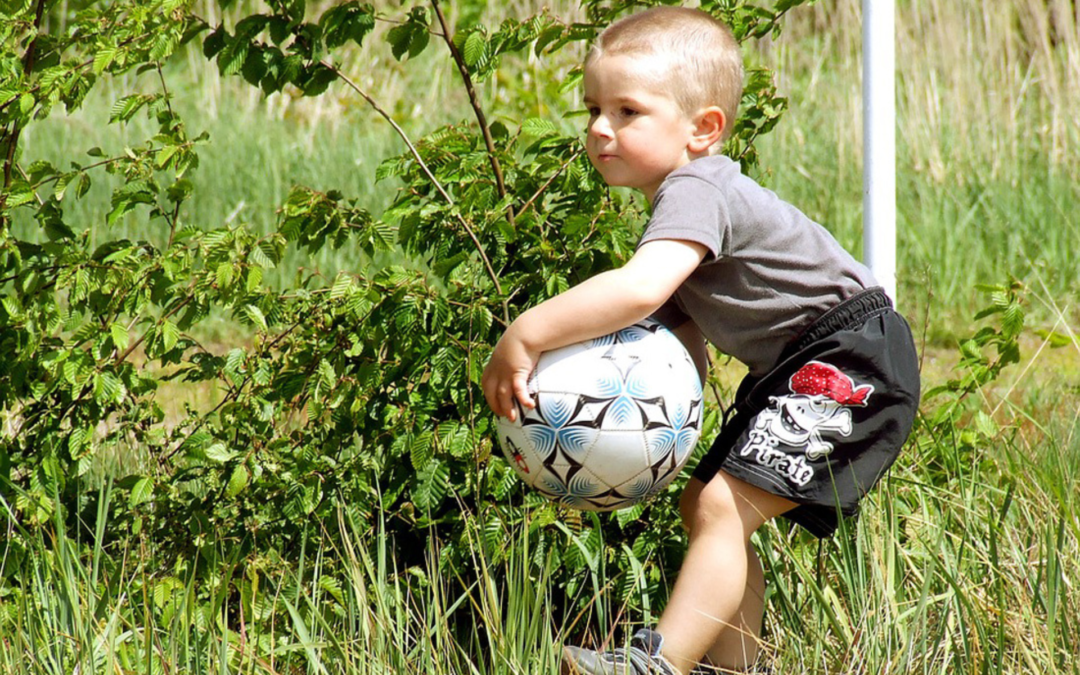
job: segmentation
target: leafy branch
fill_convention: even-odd
[[[454,41],[438,0],[431,0],[431,4],[442,28],[442,37],[447,46],[464,84],[467,95],[482,134],[500,198],[504,198],[507,193],[501,166],[498,160],[493,138],[482,106],[479,101],[472,78],[463,56]],[[511,227],[514,227],[514,210],[512,205],[507,207],[507,215]]]
[[[7,145],[7,153],[5,158],[3,171],[4,191],[0,196],[0,212],[4,210],[7,199],[7,189],[11,187],[12,173],[17,148],[22,129],[22,121],[18,118],[12,122],[11,130],[5,132],[2,139]],[[38,0],[36,5],[33,26],[34,35],[26,51],[22,61],[23,72],[28,75],[33,72],[39,41],[41,34],[40,30],[44,16],[46,0]]]
[[[424,161],[422,156],[404,131],[390,115],[365,91],[339,69],[336,65],[323,61],[322,65],[330,70],[348,86],[358,94],[381,116],[389,123],[408,148],[412,156],[431,183],[450,206],[454,206],[454,201]],[[466,219],[459,213],[454,214],[473,243],[500,297],[504,295],[499,278],[475,232]],[[509,307],[504,300],[503,305],[504,322],[509,323]]]

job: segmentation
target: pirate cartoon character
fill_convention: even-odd
[[[857,387],[850,377],[832,365],[812,360],[795,373],[789,380],[790,396],[770,397],[770,408],[760,413],[755,425],[757,430],[770,434],[778,441],[790,446],[805,447],[806,458],[812,461],[832,453],[833,444],[823,439],[822,432],[831,431],[846,437],[852,432],[852,416],[848,406],[865,406],[874,386],[866,384]]]

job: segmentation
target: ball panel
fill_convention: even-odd
[[[589,347],[581,343],[542,353],[538,362],[535,377],[538,391],[557,392],[565,392],[590,396],[608,396],[619,389],[619,373],[602,357],[606,350],[604,346]]]
[[[525,435],[534,446],[545,462],[554,462],[557,451],[561,451],[578,461],[582,461],[600,433],[600,427],[593,423],[592,412],[581,395],[541,391],[536,397],[536,407],[527,411],[521,418]]]
[[[629,480],[617,488],[618,493],[625,499],[635,503],[647,498],[658,492],[660,488],[655,488],[656,482],[653,478],[650,470],[645,470]]]
[[[525,435],[520,424],[513,422],[501,417],[497,419],[497,433],[503,453],[511,467],[526,484],[532,486],[543,466],[542,461]]]
[[[609,487],[617,487],[639,473],[642,467],[648,465],[648,453],[643,432],[639,429],[630,431],[607,431],[599,438],[590,451],[584,463],[593,475],[597,475],[601,481]]]

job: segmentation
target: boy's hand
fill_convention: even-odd
[[[517,420],[517,410],[513,403],[515,398],[523,406],[531,409],[536,405],[528,391],[527,382],[538,361],[539,352],[530,349],[519,339],[512,325],[496,346],[482,376],[481,384],[488,404],[496,415],[505,417],[512,421]]]

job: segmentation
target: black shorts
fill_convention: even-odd
[[[692,475],[706,483],[720,470],[757,487],[796,502],[798,506],[784,515],[819,537],[829,536],[837,529],[841,516],[855,516],[859,501],[894,462],[911,429],[919,402],[920,382],[917,355],[909,326],[880,288],[871,288],[848,299],[815,320],[783,353],[773,370],[758,378],[747,376],[739,387],[719,435]]]

